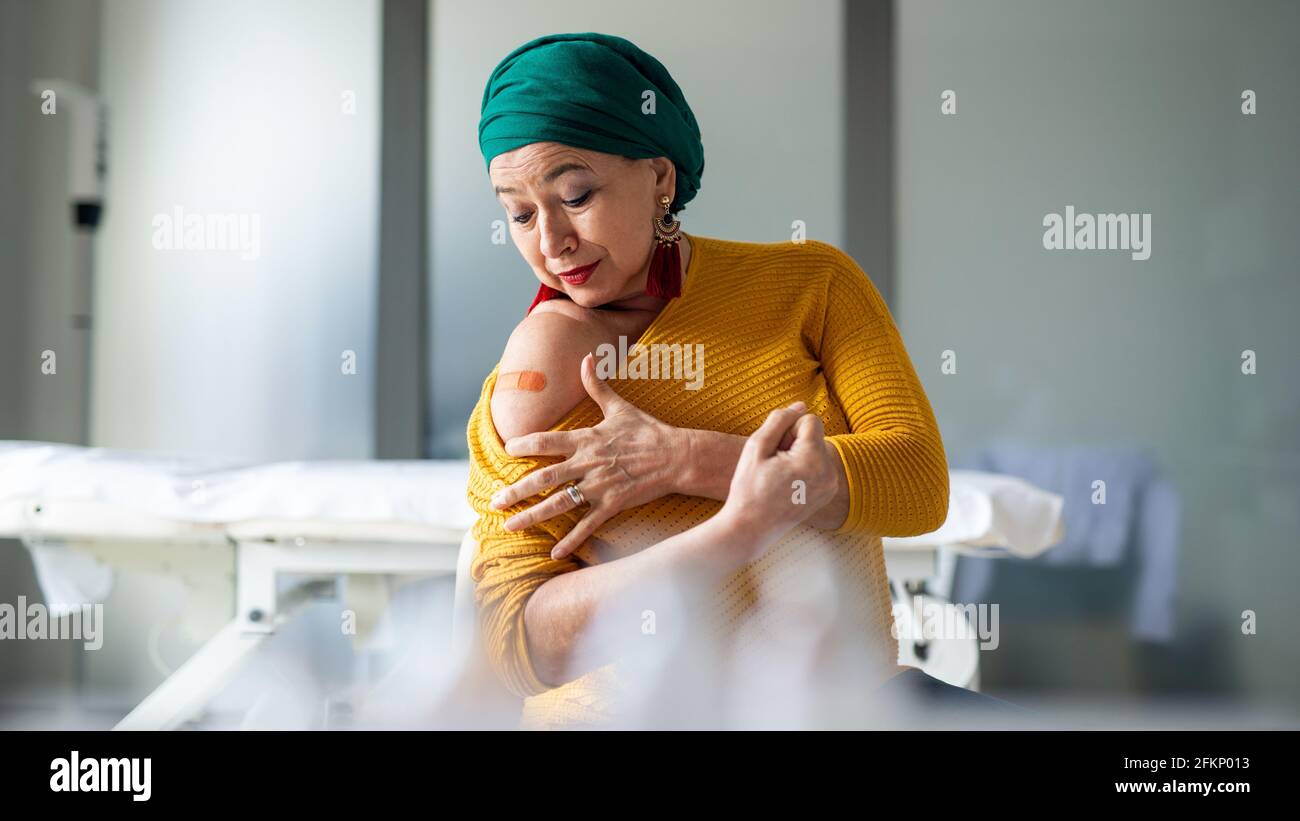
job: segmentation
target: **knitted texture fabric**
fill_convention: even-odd
[[[703,378],[690,390],[686,378],[611,378],[608,384],[635,406],[673,426],[750,435],[771,411],[801,400],[823,420],[826,435],[843,461],[849,488],[849,511],[843,525],[831,531],[800,524],[756,561],[729,577],[713,597],[715,624],[730,632],[733,644],[757,633],[753,622],[781,618],[780,608],[759,607],[761,600],[780,599],[781,584],[795,584],[812,551],[831,560],[838,589],[836,618],[866,640],[880,665],[881,682],[900,671],[881,537],[918,535],[939,528],[948,511],[948,466],[935,417],[884,300],[864,272],[847,254],[824,242],[751,243],[688,235],[692,250],[681,296],[668,303],[635,344],[653,351],[652,345],[704,346]],[[549,579],[612,557],[593,547],[598,542],[616,547],[617,556],[641,550],[712,517],[723,503],[674,493],[616,515],[579,549],[558,562],[549,552],[586,512],[586,506],[520,531],[506,531],[505,519],[539,502],[537,496],[500,511],[489,506],[492,493],[560,457],[510,457],[494,426],[489,407],[500,364],[487,377],[467,427],[471,467],[468,497],[479,518],[472,532],[480,547],[471,568],[484,648],[504,685],[524,700],[524,727],[598,725],[617,714],[617,663],[553,688],[539,680],[528,654],[524,615],[527,598]],[[596,425],[602,418],[599,408],[588,396],[550,428],[568,430]]]

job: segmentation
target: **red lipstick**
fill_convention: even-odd
[[[592,275],[599,262],[598,262],[555,275],[567,284],[577,286],[584,284]]]

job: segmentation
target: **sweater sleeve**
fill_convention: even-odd
[[[503,525],[509,517],[536,503],[536,497],[499,511],[489,505],[495,490],[512,483],[538,467],[558,461],[555,457],[511,457],[505,453],[491,419],[489,396],[486,392],[472,413],[468,430],[470,465],[468,500],[479,517],[472,531],[479,548],[470,570],[475,587],[481,642],[492,667],[507,689],[521,698],[538,694],[552,688],[539,679],[529,655],[525,624],[525,609],[530,596],[551,577],[578,569],[581,565],[570,556],[558,561],[550,559],[550,551],[574,523],[567,515],[518,531],[507,531]]]
[[[936,419],[884,300],[872,282],[850,256],[828,244],[818,243],[828,256],[828,276],[822,309],[819,358],[829,387],[843,409],[851,432],[827,437],[841,456],[847,477],[850,503],[846,520],[836,533],[867,532],[880,536],[912,536],[934,531],[944,523],[948,512],[949,476],[945,453]]]

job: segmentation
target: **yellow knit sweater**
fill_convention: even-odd
[[[733,575],[717,592],[718,623],[735,629],[754,611],[759,588],[798,564],[813,543],[833,556],[842,594],[840,617],[856,621],[878,655],[881,680],[899,672],[891,603],[880,536],[920,535],[940,527],[948,511],[948,466],[935,418],[887,307],[871,281],[847,254],[821,241],[759,244],[688,235],[693,248],[680,297],[670,301],[636,342],[705,346],[704,377],[698,389],[690,390],[686,379],[610,379],[615,391],[641,409],[674,426],[748,435],[758,428],[771,410],[801,400],[824,421],[825,432],[844,462],[851,500],[846,522],[834,532],[801,524],[757,561]],[[549,552],[586,511],[585,507],[518,532],[505,531],[504,520],[537,502],[537,497],[500,512],[489,507],[493,492],[559,457],[509,457],[493,424],[489,405],[500,364],[487,377],[467,429],[471,466],[468,499],[480,517],[473,531],[480,548],[472,567],[484,647],[501,681],[524,699],[523,726],[531,728],[594,724],[609,720],[616,710],[616,665],[611,665],[552,689],[539,680],[529,659],[523,614],[528,597],[550,578],[600,561],[591,541],[562,561],[551,560]],[[597,531],[596,539],[619,547],[619,555],[644,548],[706,520],[721,508],[721,501],[673,494],[618,514]],[[591,426],[602,420],[598,406],[587,397],[551,428],[559,431]]]

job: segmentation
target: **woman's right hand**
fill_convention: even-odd
[[[825,441],[823,423],[817,415],[807,412],[803,401],[772,412],[757,431],[748,438],[736,468],[727,498],[719,514],[752,539],[746,562],[755,560],[773,544],[833,498],[837,484],[836,469]]]

